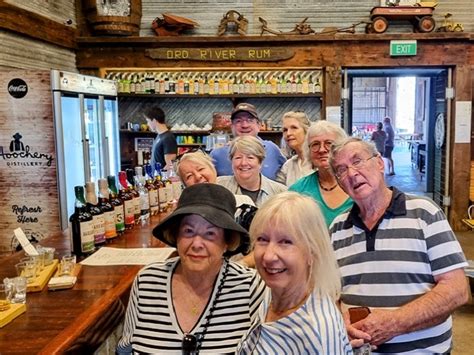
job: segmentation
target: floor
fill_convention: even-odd
[[[386,175],[386,181],[389,186],[395,186],[405,192],[432,197],[424,191],[424,185],[425,179],[411,163],[410,154],[408,146],[399,144],[395,147],[393,155],[395,169],[395,176]],[[466,355],[474,354],[474,303],[472,297],[468,304],[455,311],[453,318],[453,341],[454,347],[452,353],[454,355]],[[456,235],[468,260],[474,260],[474,231],[456,232]],[[474,279],[471,279],[471,290],[474,291]]]

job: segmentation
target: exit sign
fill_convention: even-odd
[[[390,42],[390,56],[413,56],[417,54],[417,41],[415,40],[399,40],[397,41],[393,40],[391,41]]]

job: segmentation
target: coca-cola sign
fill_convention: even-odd
[[[11,96],[18,99],[23,97],[26,96],[28,91],[28,87],[25,81],[19,78],[16,78],[11,80],[8,84],[8,91]]]

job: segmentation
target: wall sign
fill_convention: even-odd
[[[28,91],[28,87],[25,81],[19,78],[15,78],[10,81],[9,82],[7,86],[8,88],[8,92],[12,97],[17,98],[17,99],[22,98],[27,95]]]
[[[294,51],[287,48],[262,48],[240,47],[238,48],[159,48],[146,50],[146,56],[147,56],[153,59],[168,60],[186,60],[209,61],[277,61],[289,59],[295,55]]]

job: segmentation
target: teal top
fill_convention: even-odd
[[[298,180],[292,185],[289,188],[290,191],[294,191],[312,197],[318,204],[325,219],[327,226],[329,227],[333,220],[340,214],[352,208],[353,204],[353,200],[348,196],[347,200],[337,208],[332,208],[327,205],[322,196],[319,185],[318,176],[317,172],[315,172]]]

